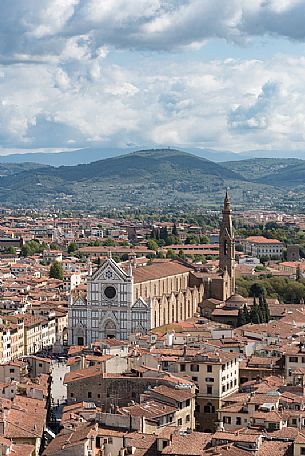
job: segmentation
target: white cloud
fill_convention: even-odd
[[[0,24],[0,143],[5,146],[62,147],[72,144],[80,146],[96,143],[117,145],[134,144],[158,144],[171,143],[240,150],[259,146],[286,147],[302,147],[304,140],[305,103],[303,78],[305,67],[305,57],[274,56],[270,61],[226,59],[206,63],[181,59],[168,59],[169,64],[154,51],[176,51],[199,47],[211,38],[216,37],[239,43],[259,35],[279,35],[302,41],[305,37],[304,26],[305,0],[127,0],[2,0]],[[134,65],[130,65],[124,49],[133,50]],[[122,60],[121,64],[113,63],[112,56]]]
[[[20,64],[12,66],[2,66],[0,81],[0,137],[2,145],[8,147],[68,147],[72,144],[79,146],[98,143],[121,146],[130,143],[141,145],[184,144],[195,146],[240,150],[258,147],[291,148],[302,148],[304,142],[305,102],[303,76],[305,69],[305,58],[278,56],[267,62],[256,60],[237,60],[231,59],[207,63],[183,62],[165,66],[154,58],[148,59],[138,68],[130,70],[102,59],[98,62],[89,59],[78,66],[66,68],[63,64]]]

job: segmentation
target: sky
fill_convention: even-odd
[[[1,0],[0,31],[0,152],[31,150],[60,150],[85,147],[134,147],[183,146],[237,151],[256,149],[305,150],[305,0]]]

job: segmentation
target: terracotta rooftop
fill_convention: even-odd
[[[190,271],[191,269],[179,263],[173,261],[173,262],[169,261],[164,263],[157,263],[133,269],[134,283],[140,283],[145,282],[170,276],[173,276],[185,273]]]

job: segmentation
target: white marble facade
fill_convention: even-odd
[[[131,266],[127,273],[121,268],[116,263],[113,259],[109,258],[102,265],[88,280],[88,286],[87,299],[80,297],[70,301],[68,317],[69,337],[69,345],[87,345],[97,340],[109,337],[126,340],[131,332],[138,331],[145,333],[150,327],[151,315],[150,300],[146,303],[141,297],[134,303],[133,288],[133,279]]]

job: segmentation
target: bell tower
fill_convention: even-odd
[[[235,292],[235,242],[232,221],[232,212],[230,199],[228,195],[228,191],[226,191],[224,202],[222,221],[220,226],[219,247],[219,267],[221,271],[224,275],[227,274],[228,278],[228,295],[232,296]]]

